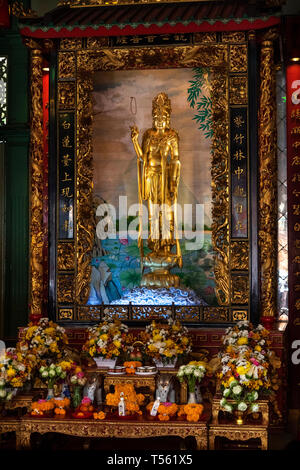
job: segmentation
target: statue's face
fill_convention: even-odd
[[[170,119],[169,114],[165,112],[161,112],[163,113],[155,113],[153,116],[153,127],[156,129],[164,129],[169,127],[169,123]]]

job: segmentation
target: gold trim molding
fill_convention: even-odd
[[[276,37],[276,32],[270,30],[266,34],[261,46],[260,77],[261,81],[260,90],[259,117],[259,161],[260,165],[259,186],[259,236],[261,280],[261,316],[275,316],[277,307],[277,149],[276,144],[277,140],[276,117],[276,101],[274,55],[273,44],[272,40]]]
[[[43,110],[42,89],[43,77],[42,68],[43,60],[42,53],[40,49],[35,48],[31,50],[31,80],[30,84],[31,96],[31,125],[30,148],[30,160],[31,164],[30,169],[30,235],[31,239],[30,244],[30,284],[31,282],[30,294],[31,316],[36,317],[42,316],[43,294],[43,256],[44,238],[43,215]],[[28,47],[36,47],[35,42],[27,42]]]
[[[59,0],[57,6],[68,6],[72,8],[85,7],[93,7],[97,6],[101,7],[110,6],[129,5],[145,4],[157,4],[162,3],[161,0],[138,0],[140,1],[134,0]],[[196,3],[203,2],[212,2],[216,0],[163,0],[163,3],[175,3],[198,2]]]

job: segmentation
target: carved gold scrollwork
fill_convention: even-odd
[[[246,240],[245,242],[240,241],[238,242],[231,242],[231,269],[234,270],[248,270],[249,268],[249,244]]]
[[[17,17],[18,18],[35,18],[39,15],[35,11],[29,8],[27,9],[25,9],[23,3],[15,1],[11,6],[10,9],[11,14]]]
[[[57,254],[57,268],[59,271],[74,270],[75,268],[75,248],[74,243],[58,243]]]
[[[74,277],[71,275],[58,275],[57,284],[57,301],[59,304],[74,303]]]
[[[77,266],[76,289],[76,303],[80,305],[86,304],[89,296],[91,269],[90,262],[94,239],[95,227],[95,223],[93,211],[93,187],[92,126],[92,105],[91,94],[93,90],[93,80],[91,76],[83,75],[77,79],[77,94],[78,98],[77,113],[77,176],[76,180],[77,196]]]
[[[248,100],[248,80],[247,76],[231,76],[229,80],[229,94],[230,104],[247,104]]]
[[[232,320],[237,322],[240,321],[244,321],[248,319],[248,312],[243,310],[233,310],[232,313]]]
[[[43,293],[43,253],[44,239],[43,216],[43,108],[42,91],[43,75],[42,71],[43,57],[40,49],[33,49],[31,52],[31,81],[30,85],[31,91],[31,126],[30,149],[31,168],[30,177],[30,212],[31,216],[30,223],[30,279],[31,285],[30,294],[31,314],[38,316],[42,314]],[[28,41],[25,45],[35,47],[36,43],[32,41]]]
[[[232,276],[232,303],[239,304],[246,304],[248,303],[249,293],[249,281],[248,276]]]
[[[68,78],[74,78],[75,76],[75,67],[76,61],[75,52],[59,52],[58,59],[58,77],[59,79]]]
[[[230,315],[229,309],[217,307],[212,307],[207,309],[205,308],[203,312],[203,321],[207,321],[212,322],[217,321],[226,322],[230,321],[229,315]]]
[[[78,320],[81,321],[95,321],[99,322],[101,318],[101,307],[97,306],[91,306],[85,307],[80,305],[77,309]]]
[[[67,50],[80,49],[82,44],[82,40],[78,38],[65,38],[60,40],[60,49],[63,50]]]
[[[222,42],[227,43],[239,43],[244,42],[246,41],[245,34],[244,32],[240,31],[238,32],[222,32]]]
[[[74,319],[74,315],[73,308],[59,308],[58,315],[59,320],[72,320]]]
[[[261,280],[261,316],[274,316],[276,312],[277,284],[277,183],[276,116],[275,73],[273,55],[273,43],[268,39],[262,42],[260,69],[260,76],[261,80],[260,89],[259,124],[259,154],[260,170],[259,193],[259,238],[260,258]],[[273,37],[269,31],[268,37]]]
[[[227,78],[225,72],[214,71],[212,81],[213,125],[212,162],[211,170],[212,180],[212,243],[215,254],[215,259],[214,268],[216,287],[216,295],[220,305],[228,305],[230,301],[229,249],[229,196],[228,137],[229,133],[228,128],[228,109],[227,86]]]
[[[247,45],[230,45],[230,59],[229,63],[231,72],[246,72],[247,70],[248,64],[247,49]]]
[[[87,49],[99,49],[103,47],[108,47],[109,45],[109,38],[107,37],[100,37],[98,38],[90,37],[88,38],[87,39]]]
[[[194,33],[194,42],[195,44],[211,42],[216,42],[217,40],[217,36],[215,32],[200,32],[198,33]]]
[[[113,70],[136,69],[141,68],[145,69],[150,68],[165,68],[169,66],[178,67],[220,67],[226,65],[228,56],[227,46],[223,45],[199,45],[195,46],[164,47],[121,49],[101,49],[97,52],[78,51],[78,69],[85,72],[93,72],[96,70]]]
[[[59,82],[58,85],[58,106],[60,110],[69,109],[74,109],[75,107],[75,96],[76,91],[75,82]]]

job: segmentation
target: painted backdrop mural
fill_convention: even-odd
[[[192,289],[210,305],[216,304],[214,292],[213,257],[211,242],[211,199],[210,150],[211,146],[210,97],[209,74],[199,69],[167,69],[169,70],[101,72],[95,74],[93,99],[94,103],[94,113],[93,136],[95,209],[101,204],[111,204],[116,210],[116,238],[101,240],[95,235],[95,242],[93,251],[91,289],[89,304],[108,303],[121,297],[125,290],[138,286],[141,278],[140,255],[136,240],[119,235],[120,217],[123,217],[119,209],[120,197],[127,196],[127,207],[138,203],[137,165],[135,152],[130,137],[130,126],[135,125],[140,129],[140,144],[145,130],[152,127],[152,99],[161,91],[167,92],[172,104],[171,125],[179,134],[179,156],[181,163],[181,174],[178,195],[178,205],[190,204],[193,209],[194,219],[191,225],[182,225],[189,237],[194,227],[196,203],[204,206],[204,236],[202,245],[193,250],[192,239],[183,238],[180,242],[183,258],[183,268],[173,270],[180,276],[182,285]],[[132,221],[136,216],[128,216],[126,222]],[[144,240],[145,254],[147,253],[147,241]]]

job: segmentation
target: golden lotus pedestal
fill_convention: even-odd
[[[154,287],[165,288],[176,287],[176,288],[180,286],[180,279],[177,275],[170,273],[170,269],[171,269],[178,265],[179,259],[177,255],[171,253],[167,254],[163,253],[150,253],[147,257],[143,258],[143,266],[149,269],[150,272],[143,274],[141,282],[141,287]]]

